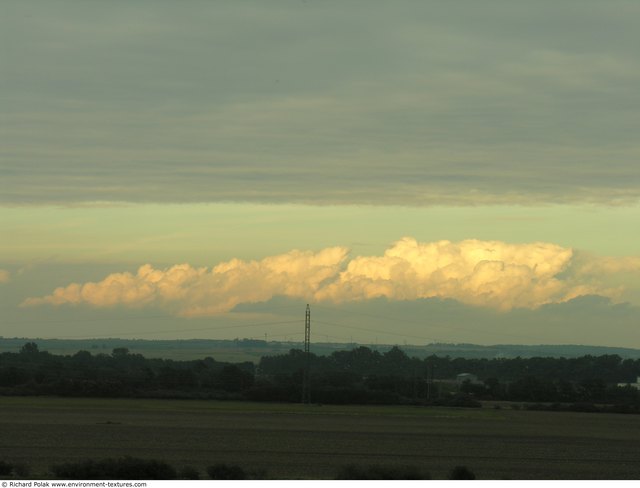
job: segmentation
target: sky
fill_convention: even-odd
[[[394,344],[439,342],[607,345],[640,348],[640,147],[637,136],[640,125],[640,4],[634,1],[527,2],[351,1],[94,2],[5,0],[0,7],[0,337],[248,338],[302,340],[306,303],[312,306],[312,340]]]

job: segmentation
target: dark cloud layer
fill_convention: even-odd
[[[640,197],[638,129],[640,62],[638,51],[640,8],[636,2],[583,2],[579,4],[478,2],[278,2],[178,3],[146,2],[127,3],[29,2],[10,1],[3,3],[0,40],[3,145],[0,149],[0,204],[83,203],[97,201],[164,202],[257,201],[270,202],[403,204],[407,205],[568,202],[626,203]]]
[[[320,341],[327,335],[345,340],[351,337],[381,343],[411,343],[415,344],[435,342],[491,344],[593,344],[630,347],[640,347],[635,335],[638,308],[627,304],[613,305],[608,299],[597,296],[584,296],[564,303],[546,305],[536,310],[516,309],[506,313],[464,305],[454,300],[430,299],[421,299],[409,302],[396,302],[380,299],[357,303],[346,303],[338,306],[312,305],[312,319],[314,339]],[[256,304],[242,304],[235,309],[239,313],[267,313],[280,314],[296,305],[302,311],[304,304],[283,298],[275,298],[268,302]]]

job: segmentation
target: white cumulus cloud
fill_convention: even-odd
[[[574,254],[572,250],[548,243],[510,244],[498,241],[467,240],[456,243],[446,241],[419,243],[413,238],[403,238],[387,249],[382,257],[358,257],[352,260],[336,280],[319,292],[319,297],[340,301],[371,298],[381,296],[398,300],[408,300],[433,297],[452,298],[467,304],[486,306],[506,310],[516,307],[534,308],[547,303],[565,301],[581,294],[596,293],[603,290],[588,289],[558,277],[570,264]]]
[[[101,281],[82,284],[74,283],[55,289],[52,294],[38,298],[29,298],[23,302],[24,306],[47,304],[56,305],[82,303],[99,307],[119,305],[138,307],[149,305],[159,305],[174,309],[182,316],[201,316],[214,315],[232,310],[239,303],[266,301],[276,295],[311,298],[325,280],[336,276],[348,252],[347,248],[335,247],[315,252],[294,250],[284,254],[265,258],[259,261],[246,261],[235,259],[220,263],[212,269],[192,267],[188,264],[177,265],[166,269],[156,269],[147,264],[140,267],[135,274],[126,272],[111,274]]]
[[[592,257],[555,244],[542,242],[513,244],[497,241],[465,240],[458,242],[444,241],[421,243],[409,236],[394,243],[380,256],[359,256],[348,259],[348,249],[341,247],[327,248],[318,252],[293,250],[283,254],[250,261],[233,259],[211,268],[198,268],[183,264],[159,270],[148,264],[140,267],[136,273],[115,273],[98,282],[74,283],[55,289],[50,295],[26,299],[22,306],[41,305],[83,304],[99,307],[119,305],[131,307],[160,306],[184,316],[211,316],[231,311],[237,304],[267,301],[276,296],[297,297],[312,301],[350,302],[382,297],[392,300],[410,300],[435,297],[453,299],[466,304],[504,310],[519,308],[535,309],[545,304],[564,302],[583,295],[600,295],[616,299],[622,292],[622,286],[611,286],[611,280],[600,279],[605,275],[611,277],[622,270],[640,272],[639,257]]]

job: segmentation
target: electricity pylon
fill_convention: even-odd
[[[303,372],[302,399],[303,404],[310,404],[310,321],[310,309],[309,304],[307,304],[305,316],[305,337],[304,344],[305,364]]]

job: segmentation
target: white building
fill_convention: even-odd
[[[618,383],[617,386],[621,387],[625,387],[629,386],[640,390],[640,376],[638,376],[635,383]]]
[[[475,384],[480,383],[476,375],[468,373],[461,373],[456,376],[456,382],[459,384],[465,383],[463,382],[468,381],[472,384]]]

